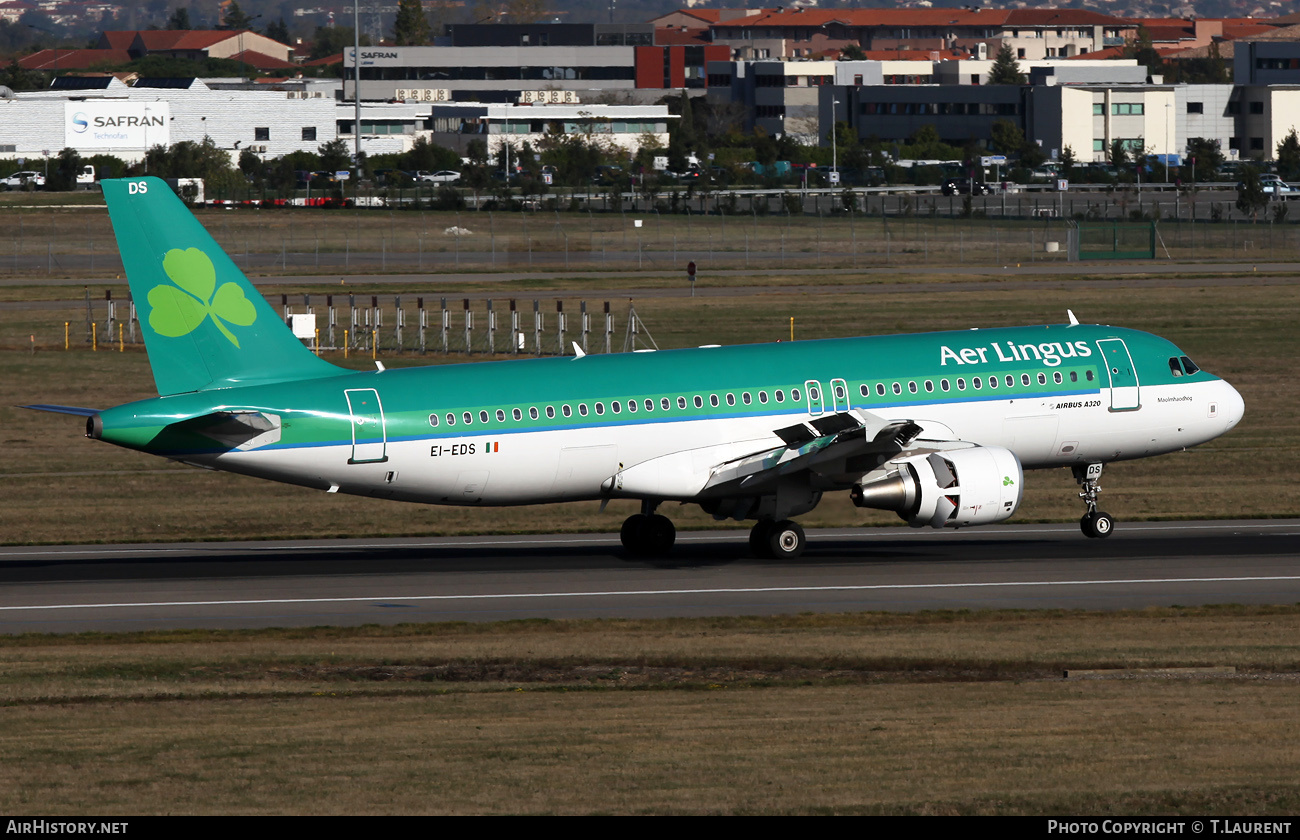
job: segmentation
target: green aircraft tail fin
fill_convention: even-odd
[[[319,358],[303,345],[163,180],[151,176],[101,181],[102,188],[140,322],[158,391],[162,396],[208,389],[339,375],[345,371]]]

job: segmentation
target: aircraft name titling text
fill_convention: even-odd
[[[1080,358],[1092,356],[1092,352],[1086,341],[1064,342],[1048,342],[1037,344],[1006,342],[996,342],[983,346],[954,349],[946,345],[940,347],[940,365],[945,366],[950,362],[960,365],[975,364],[986,364],[992,362],[1017,362],[1038,361],[1049,367],[1058,367],[1065,358]]]

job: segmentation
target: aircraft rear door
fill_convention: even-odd
[[[350,464],[386,462],[386,426],[381,403],[377,391],[373,389],[352,389],[344,391],[350,411],[352,442],[352,455],[348,462]]]
[[[1115,411],[1137,410],[1140,406],[1139,383],[1136,369],[1126,345],[1121,338],[1097,340],[1109,378],[1111,396],[1110,410]]]

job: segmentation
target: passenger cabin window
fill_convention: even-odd
[[[435,414],[430,414],[429,417],[429,422],[431,426],[435,427],[439,425],[439,417]]]
[[[572,412],[571,407],[566,404],[562,406],[562,413],[565,418],[570,417]]]
[[[446,421],[449,426],[455,425],[456,421],[455,413],[450,412],[446,414]]]
[[[687,407],[687,403],[685,397],[679,396],[677,399],[677,405],[678,409],[684,409]]]
[[[479,414],[480,422],[484,423],[488,423],[489,417],[487,410],[480,410]]]
[[[468,412],[464,412],[462,417],[463,421],[466,425],[472,424],[473,420],[473,416],[472,413],[467,411]]]
[[[616,414],[621,412],[621,403],[617,401],[611,401],[611,410]]]
[[[782,390],[779,389],[775,391],[775,396],[776,402],[781,403],[785,400],[784,394]]]
[[[538,409],[535,407],[530,407],[529,412],[530,419],[537,420],[539,417]]]
[[[505,414],[504,410],[498,409],[495,413],[497,422],[504,422],[505,418]]]
[[[697,395],[694,398],[694,404],[697,409],[703,407],[703,400],[701,396]]]

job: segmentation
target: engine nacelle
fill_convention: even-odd
[[[987,446],[904,457],[889,463],[890,473],[855,486],[850,494],[854,504],[860,507],[895,511],[913,527],[930,526],[935,528],[980,525],[1002,521],[1013,515],[1022,499],[1023,470],[1016,454],[1002,447]]]

